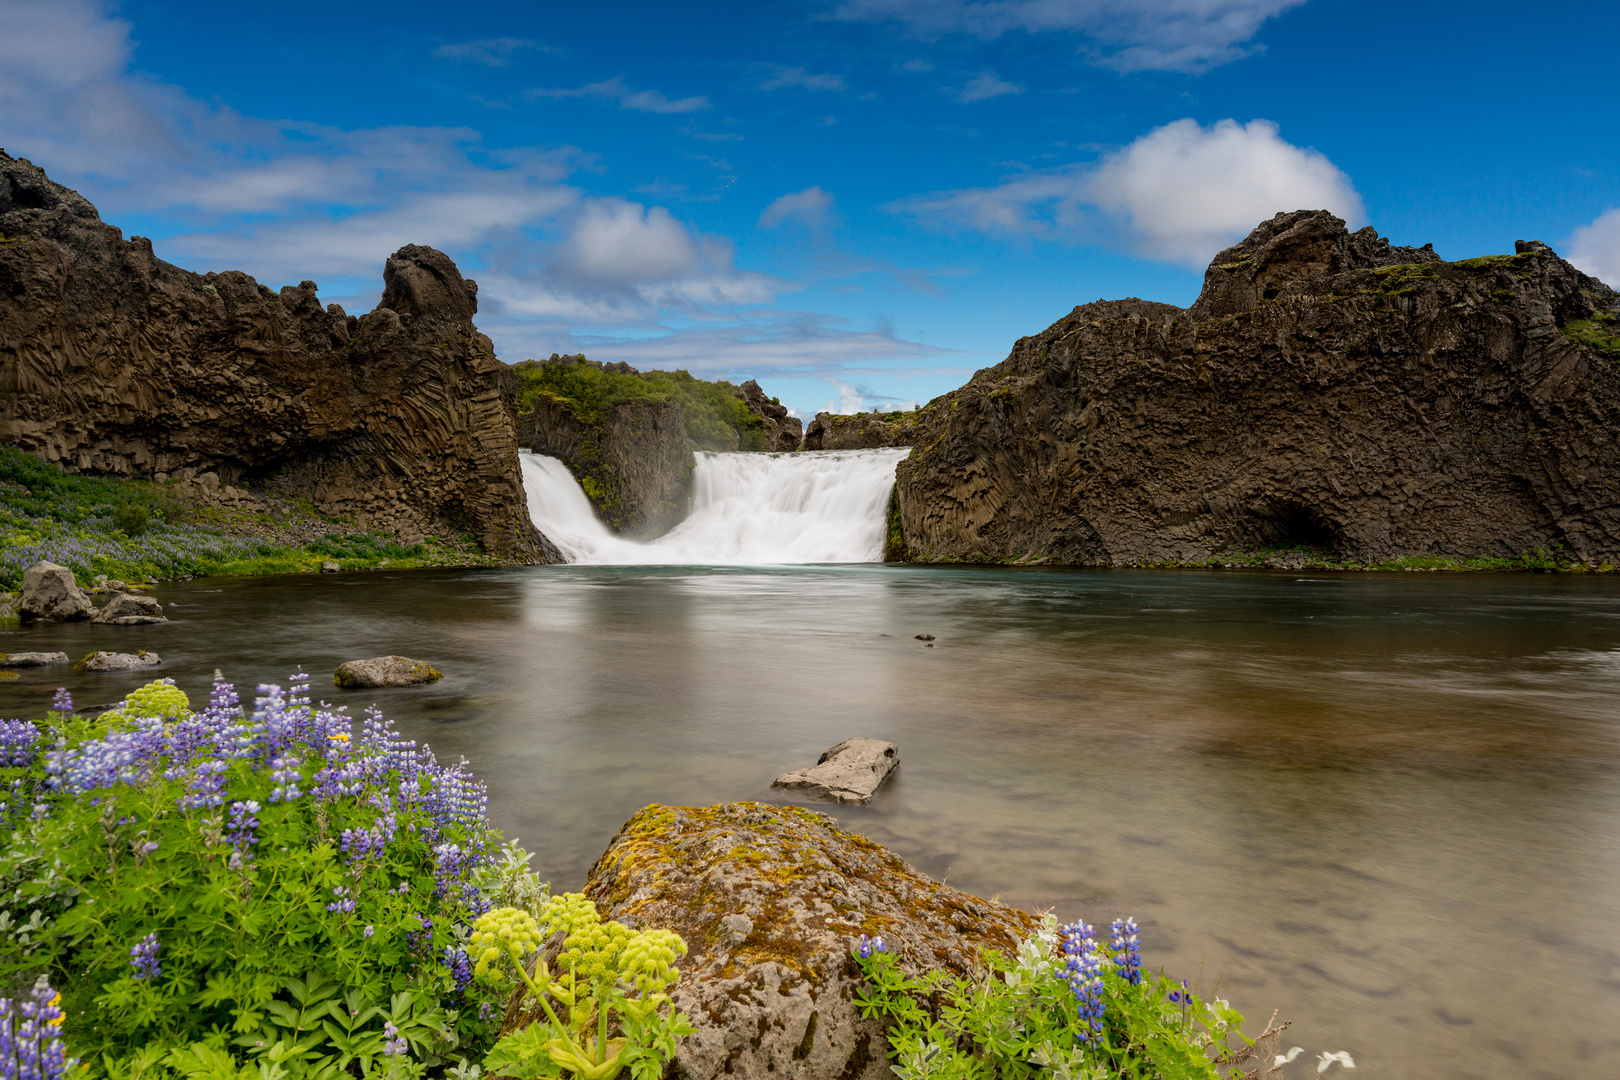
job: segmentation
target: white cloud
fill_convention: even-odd
[[[1571,263],[1614,288],[1620,289],[1620,207],[1609,210],[1588,224],[1576,228],[1561,245],[1568,253],[1566,257]]]
[[[834,202],[833,197],[817,185],[802,191],[784,195],[776,199],[762,212],[758,223],[761,228],[773,228],[792,223],[815,229],[825,228],[831,221]]]
[[[1267,19],[1300,5],[1306,0],[845,0],[835,14],[849,20],[897,23],[915,35],[928,38],[961,33],[988,40],[1011,31],[1078,33],[1091,43],[1083,49],[1102,64],[1122,71],[1159,70],[1199,72],[1249,55],[1255,47],[1244,47]]]
[[[994,72],[988,70],[981,73],[967,83],[957,94],[958,100],[965,104],[1006,95],[1023,94],[1023,86],[1001,80]]]
[[[1327,208],[1357,226],[1364,218],[1362,203],[1348,177],[1320,152],[1286,143],[1273,122],[1258,119],[1245,125],[1226,119],[1206,129],[1186,118],[1151,131],[1096,163],[1021,175],[993,187],[961,190],[906,201],[893,207],[927,220],[1005,235],[1074,240],[1104,237],[1147,257],[1202,267],[1212,255],[1279,211]]]
[[[577,88],[549,89],[538,88],[526,92],[529,98],[590,98],[616,101],[622,109],[662,114],[678,114],[709,110],[713,106],[707,97],[694,96],[673,100],[654,90],[631,90],[620,75],[611,79]]]
[[[478,63],[493,67],[505,66],[519,53],[532,50],[550,52],[554,50],[536,41],[509,37],[496,37],[439,45],[432,54],[437,58]]]
[[[827,73],[813,74],[803,67],[787,67],[772,65],[773,75],[759,84],[758,88],[766,91],[791,88],[798,88],[816,91],[836,92],[844,90],[845,84],[842,76]]]

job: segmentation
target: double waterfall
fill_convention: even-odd
[[[525,451],[520,455],[531,520],[575,564],[761,565],[876,562],[882,558],[887,506],[898,462],[908,454],[909,448],[880,449],[783,454],[698,452],[693,479],[692,506],[688,518],[664,536],[649,542],[635,542],[613,534],[599,521],[579,484],[562,461]]]

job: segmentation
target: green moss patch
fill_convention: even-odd
[[[1562,330],[1566,337],[1612,359],[1620,360],[1620,319],[1608,312],[1596,312],[1592,319],[1575,321],[1566,324]]]

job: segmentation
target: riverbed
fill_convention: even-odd
[[[304,667],[320,695],[359,711],[374,702],[443,756],[466,756],[489,786],[491,816],[559,889],[576,889],[619,825],[648,802],[700,804],[773,796],[768,781],[852,734],[899,743],[902,770],[869,807],[825,809],[954,887],[1099,923],[1130,913],[1142,924],[1145,961],[1232,1001],[1260,1028],[1274,1007],[1294,1022],[1286,1044],[1353,1053],[1362,1078],[1620,1077],[1620,581],[1593,577],[933,569],[868,566],[729,569],[570,566],[201,580],[159,588],[173,622],[155,627],[39,626],[0,636],[0,650],[146,648],[165,657],[155,674],[88,675],[34,668],[0,687],[0,717],[37,715],[61,684],[83,705],[111,702],[156,674],[173,676],[197,701],[218,667],[244,692]],[[379,691],[324,690],[338,662],[392,652],[429,660],[447,676],[431,688]],[[1288,1075],[1315,1075],[1302,1058]]]

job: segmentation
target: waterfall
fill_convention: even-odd
[[[653,542],[637,543],[612,534],[596,517],[588,499],[566,466],[557,459],[524,451],[520,456],[531,520],[575,564],[764,565],[881,561],[888,503],[896,464],[909,453],[908,447],[782,454],[698,452],[696,456],[691,514],[678,526]]]

